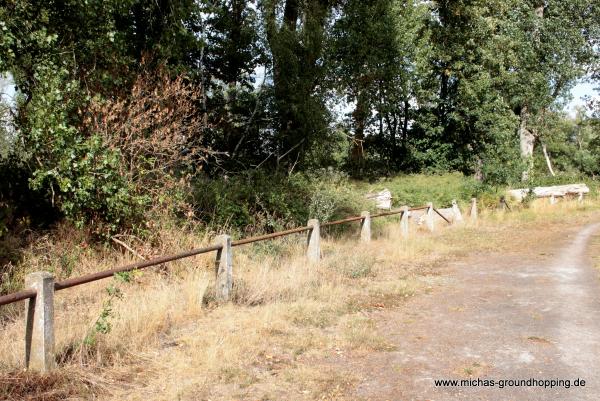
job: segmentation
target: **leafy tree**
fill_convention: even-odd
[[[600,154],[598,146],[600,134],[595,119],[587,116],[585,108],[579,107],[574,118],[569,117],[563,112],[555,112],[545,113],[543,121],[538,121],[540,135],[539,140],[546,152],[556,174],[566,173],[572,175],[583,173],[594,177],[600,173]],[[543,153],[537,156],[541,159],[536,165],[540,166],[535,170],[541,174],[540,170],[545,173],[546,162]]]
[[[314,142],[326,135],[329,121],[329,114],[326,105],[326,89],[322,84],[326,70],[323,65],[323,50],[327,34],[327,24],[332,9],[336,2],[332,0],[309,0],[305,1],[293,0],[262,0],[261,5],[264,20],[266,37],[271,57],[271,62],[273,93],[272,112],[275,140],[270,150],[277,165],[281,164],[293,168],[303,157]],[[282,8],[282,15],[278,14]]]
[[[396,27],[393,8],[394,2],[390,0],[381,0],[369,2],[350,0],[344,3],[341,16],[335,23],[332,34],[333,72],[336,78],[335,82],[340,90],[346,97],[347,103],[355,105],[352,113],[353,145],[351,150],[350,163],[359,170],[364,162],[364,150],[365,134],[373,123],[373,112],[380,98],[384,96],[386,87],[390,87],[393,80],[397,75],[395,68],[399,63],[401,55],[396,47]],[[381,125],[379,135],[381,141],[387,142],[383,137],[383,126]]]
[[[260,23],[255,1],[229,0],[204,3],[201,11],[208,17],[203,20],[202,32],[205,48],[201,61],[203,80],[203,86],[207,88],[206,105],[209,129],[206,136],[206,142],[213,149],[222,153],[222,161],[218,167],[231,171],[243,170],[259,163],[265,156],[264,144],[268,139],[261,130],[265,118],[266,98],[263,81],[256,89],[255,72],[267,62],[264,46],[259,35]],[[208,165],[209,171],[216,170],[215,166]]]
[[[518,131],[522,156],[529,166],[523,171],[522,179],[527,180],[533,164],[532,154],[539,134],[533,122],[538,114],[548,111],[556,101],[566,96],[578,78],[582,77],[596,57],[597,49],[595,48],[599,35],[600,8],[593,2],[581,0],[567,2],[534,0],[527,2],[516,2],[511,8],[504,25],[503,34],[510,39],[504,76],[504,93],[515,114],[520,118]]]
[[[505,182],[510,179],[512,166],[505,164],[515,155],[510,150],[514,142],[507,139],[511,136],[515,122],[509,108],[498,88],[499,72],[502,68],[502,59],[498,54],[503,45],[502,38],[497,35],[507,8],[502,2],[475,1],[438,1],[433,4],[429,26],[432,49],[429,53],[430,70],[418,100],[424,105],[419,111],[415,132],[422,165],[432,165],[441,170],[457,169],[467,173],[474,173],[479,177],[493,180]],[[494,170],[503,166],[511,167],[501,173]]]
[[[298,166],[306,170],[324,166],[347,166],[355,172],[461,171],[492,183],[506,183],[544,172],[553,163],[558,173],[578,171],[598,175],[597,118],[580,117],[574,123],[558,112],[575,82],[583,76],[599,79],[600,7],[590,0],[489,0],[370,0],[49,0],[42,3],[31,0],[5,0],[0,7],[0,73],[10,72],[20,90],[13,131],[0,133],[3,156],[0,175],[22,179],[6,190],[0,202],[5,204],[32,196],[16,193],[28,187],[74,222],[105,234],[139,227],[151,205],[179,205],[194,175],[207,173],[204,178],[256,169],[267,176],[274,171],[283,178]],[[342,97],[352,112],[344,120],[337,101]],[[0,107],[0,116],[5,116],[8,109]]]
[[[192,1],[132,1],[49,1],[42,5],[29,1],[10,1],[0,9],[3,35],[0,41],[0,70],[11,72],[23,97],[18,105],[17,122],[21,142],[26,153],[25,163],[31,174],[31,188],[41,192],[69,218],[81,226],[91,224],[95,231],[103,234],[139,226],[149,200],[147,195],[135,191],[133,183],[122,173],[121,149],[110,147],[85,119],[91,112],[90,107],[97,99],[115,101],[128,97],[142,67],[168,63],[174,72],[184,69],[188,60],[187,56],[200,44],[185,22],[195,17],[192,11],[196,4]],[[192,142],[202,132],[194,132],[187,136]],[[147,130],[144,135],[160,135],[160,131]]]

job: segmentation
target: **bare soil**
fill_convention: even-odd
[[[400,307],[377,312],[378,330],[393,347],[393,351],[372,352],[367,354],[334,356],[320,362],[325,366],[358,378],[358,382],[344,398],[358,400],[600,400],[600,283],[597,270],[592,265],[593,256],[586,247],[590,238],[600,227],[599,223],[552,232],[539,232],[540,241],[530,238],[524,249],[503,253],[473,255],[449,265],[442,281],[434,284],[426,294],[414,298]],[[499,380],[530,380],[570,380],[570,388],[534,386],[500,387]],[[476,380],[496,380],[495,386],[435,387],[435,379],[469,379]],[[585,379],[585,386],[573,386],[576,379]]]

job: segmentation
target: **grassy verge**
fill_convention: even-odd
[[[56,298],[57,351],[61,369],[49,383],[46,378],[14,373],[22,370],[24,319],[17,311],[0,329],[0,382],[3,386],[2,399],[50,399],[49,394],[112,400],[279,399],[342,399],[347,389],[355,385],[358,378],[333,372],[321,361],[345,353],[360,354],[394,350],[377,329],[377,311],[396,307],[442,281],[446,263],[474,252],[505,252],[530,246],[544,238],[544,233],[561,227],[586,222],[595,213],[596,205],[561,202],[553,207],[542,200],[514,213],[482,212],[478,222],[447,228],[438,220],[439,231],[431,235],[413,224],[409,241],[401,240],[397,219],[389,218],[376,225],[376,236],[370,244],[356,242],[357,226],[348,230],[347,236],[326,238],[323,244],[323,262],[317,266],[306,265],[303,255],[303,237],[292,237],[235,249],[234,262],[235,281],[234,302],[218,307],[213,301],[213,257],[202,256],[118,280],[108,280],[60,292]],[[132,261],[132,255],[106,251],[99,253],[83,247],[72,270],[78,274]],[[207,237],[171,228],[161,234],[162,242],[154,252],[162,254],[205,244]],[[25,256],[31,266],[46,267],[50,256],[33,253]],[[60,261],[53,268],[63,269]]]
[[[596,234],[591,238],[590,245],[590,249],[589,247],[590,252],[589,254],[592,259],[595,268],[600,272],[600,234]]]

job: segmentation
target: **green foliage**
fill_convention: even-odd
[[[331,170],[325,170],[310,174],[298,173],[290,176],[267,174],[259,170],[217,180],[202,179],[195,182],[195,200],[200,218],[219,227],[227,226],[247,233],[276,231],[284,228],[304,225],[311,218],[317,218],[324,221],[359,213],[367,205],[361,195],[352,189],[345,175]]]
[[[114,277],[117,282],[124,283],[131,283],[134,279],[136,276],[141,274],[141,272],[137,270],[133,270],[135,271],[129,271],[119,272],[114,274]]]
[[[260,2],[265,26],[266,42],[269,48],[271,59],[269,64],[272,69],[272,96],[270,104],[272,123],[268,128],[274,131],[271,144],[276,165],[283,165],[291,169],[299,162],[303,162],[307,152],[327,131],[330,120],[330,113],[326,106],[327,88],[322,82],[326,76],[322,59],[327,37],[327,20],[336,2],[327,0],[312,0],[301,2],[294,0],[265,0]],[[284,10],[283,19],[279,17],[281,6]]]
[[[356,183],[358,190],[367,191],[380,191],[384,188],[389,189],[393,195],[393,207],[400,207],[404,205],[413,206],[423,206],[428,202],[432,202],[439,207],[449,207],[453,198],[461,203],[466,204],[475,196],[479,196],[485,192],[494,191],[493,187],[479,183],[472,178],[459,173],[447,173],[445,174],[424,174],[400,175],[379,180],[377,183],[366,185],[360,182]]]
[[[517,183],[521,179],[521,174],[525,167],[525,164],[520,156],[517,137],[509,130],[505,130],[503,133],[499,134],[487,144],[483,148],[479,157],[481,161],[481,173],[485,186],[505,186]],[[476,164],[477,160],[473,162]]]
[[[267,231],[281,228],[285,222],[291,220],[300,213],[302,206],[301,202],[293,198],[288,198],[287,184],[285,180],[280,177],[273,177],[258,171],[225,178],[212,180],[207,178],[199,179],[194,183],[195,199],[197,214],[202,220],[209,221],[217,227],[228,226],[249,231]]]
[[[549,156],[554,169],[559,175],[569,175],[573,176],[584,175],[594,177],[600,174],[600,126],[595,118],[586,115],[586,110],[580,108],[574,118],[568,117],[564,113],[554,112],[547,112],[537,121],[542,133],[540,140],[546,145]],[[539,148],[535,155],[535,169],[534,174],[539,177],[549,173],[542,151]]]
[[[87,347],[94,347],[96,344],[98,335],[100,334],[107,335],[112,329],[111,317],[114,317],[113,304],[115,300],[122,299],[123,295],[122,290],[113,284],[112,284],[105,288],[108,297],[104,302],[98,317],[86,335],[83,341],[83,345]],[[118,282],[122,282],[126,283],[130,282],[131,277],[130,272],[116,273],[115,278]]]
[[[413,164],[410,155],[411,123],[414,117],[413,102],[420,88],[419,76],[424,56],[428,51],[427,36],[424,29],[427,18],[427,7],[422,2],[412,1],[379,0],[369,2],[350,0],[343,3],[341,17],[336,20],[332,28],[329,55],[333,86],[353,109],[346,124],[353,133],[353,141],[348,164],[349,169],[357,176],[368,176],[396,171],[400,168],[410,168]]]
[[[0,293],[4,293],[10,290],[16,290],[21,283],[14,275],[16,271],[15,267],[21,262],[23,248],[27,245],[30,237],[29,230],[47,229],[50,224],[55,221],[59,213],[50,203],[43,192],[30,190],[29,183],[31,174],[19,155],[12,152],[5,158],[0,157]]]
[[[22,158],[30,176],[30,188],[40,194],[79,227],[88,227],[97,234],[104,236],[123,230],[140,230],[150,202],[149,188],[139,188],[137,178],[126,175],[131,169],[145,178],[153,173],[143,170],[160,156],[149,153],[138,156],[135,168],[123,165],[123,152],[131,151],[109,143],[107,137],[118,133],[97,133],[89,127],[115,122],[120,116],[94,114],[89,105],[108,99],[114,103],[125,102],[133,95],[131,89],[141,69],[167,63],[173,71],[184,69],[190,54],[199,50],[199,40],[187,24],[198,16],[196,3],[190,0],[179,0],[172,2],[148,2],[141,0],[113,1],[77,1],[37,3],[26,1],[11,1],[0,7],[0,72],[10,71],[19,89],[20,99],[17,110],[18,142],[26,155]],[[152,126],[152,132],[146,131],[141,136],[163,138],[162,127]],[[199,116],[184,115],[186,121],[200,120]],[[163,99],[162,108],[177,107],[167,103],[170,99]],[[136,121],[127,121],[132,126]]]
[[[516,182],[531,160],[521,160],[518,137],[528,131],[547,148],[560,176],[600,175],[600,145],[596,120],[569,121],[554,111],[576,81],[588,70],[598,79],[599,7],[588,0],[530,2],[508,1],[329,0],[193,1],[106,0],[58,1],[7,0],[0,7],[0,74],[10,73],[19,88],[19,103],[13,120],[17,129],[9,134],[5,125],[0,123],[0,235],[33,219],[33,209],[57,211],[77,225],[106,236],[119,231],[142,230],[153,209],[177,209],[179,215],[190,215],[184,206],[190,176],[205,174],[194,183],[196,215],[217,226],[230,225],[244,231],[268,231],[304,223],[310,216],[325,220],[359,212],[364,206],[361,197],[352,193],[346,178],[336,173],[306,173],[323,167],[344,168],[357,177],[395,176],[399,172],[429,174],[425,182],[449,187],[428,192],[412,179],[397,187],[398,203],[447,202],[459,192],[469,195]],[[177,100],[182,89],[162,99],[165,86],[135,88],[140,76],[163,65],[166,78],[178,77],[181,88],[194,88],[184,108]],[[178,115],[181,123],[166,130],[146,111],[156,109],[167,115]],[[438,178],[453,170],[482,179],[483,185],[470,180]],[[546,175],[542,155],[536,151],[532,180]],[[140,93],[154,96],[149,103],[135,102]],[[10,110],[0,103],[0,120],[6,120]],[[216,178],[226,170],[229,178]]]
[[[550,176],[546,174],[536,174],[535,171],[527,183],[522,183],[521,186],[524,187],[532,188],[540,186],[546,186],[563,185],[577,183],[584,183],[591,189],[591,195],[595,196],[599,193],[600,183],[597,179],[591,179],[587,176],[578,172],[560,172],[555,175],[557,176]]]
[[[46,66],[40,66],[37,73],[40,79],[35,94],[22,110],[27,110],[28,120],[23,136],[24,146],[31,164],[35,166],[30,183],[32,189],[46,194],[47,198],[69,219],[82,228],[92,223],[97,234],[111,234],[124,227],[133,227],[139,221],[149,201],[149,197],[135,194],[129,183],[119,174],[120,158],[117,150],[108,149],[98,135],[89,135],[72,124],[70,120],[73,110],[80,102],[77,81],[65,81],[65,75],[58,74],[53,69]]]
[[[271,150],[272,135],[268,135],[262,130],[269,117],[267,112],[269,93],[264,77],[255,77],[253,73],[267,62],[264,45],[260,35],[260,23],[258,10],[253,6],[253,2],[241,1],[218,0],[200,2],[200,10],[207,18],[201,22],[205,27],[203,34],[204,50],[208,49],[204,58],[206,73],[200,72],[203,85],[206,90],[209,128],[205,132],[206,143],[223,153],[219,166],[230,171],[244,170],[265,160]],[[210,174],[215,166],[209,165],[207,170]],[[254,80],[263,78],[259,83]]]

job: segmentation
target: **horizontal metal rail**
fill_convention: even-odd
[[[449,224],[451,224],[450,220],[447,219],[438,209],[434,208],[432,209],[443,219]]]
[[[127,265],[117,268],[94,273],[79,277],[69,279],[55,283],[55,291],[57,291],[76,286],[95,281],[113,276],[115,274],[130,271],[142,269],[189,257],[222,249],[222,245],[216,245],[208,247],[193,250],[177,254],[153,259]]]
[[[31,298],[35,297],[37,293],[35,290],[25,290],[13,293],[2,296],[0,296],[0,306],[12,303]]]
[[[364,217],[362,216],[353,216],[355,217],[351,217],[334,221],[327,222],[320,224],[320,227],[324,227],[342,224],[350,222],[357,221],[364,219]]]
[[[233,247],[271,239],[288,235],[301,232],[308,231],[312,229],[312,227],[304,226],[306,227],[301,227],[283,231],[265,235],[253,237],[235,241],[232,242],[231,246]]]
[[[57,291],[111,277],[118,273],[142,269],[189,257],[222,249],[223,245],[214,245],[177,254],[153,259],[123,266],[61,281],[55,283],[54,288]],[[232,247],[263,241],[297,233],[309,231],[313,228],[309,226],[305,226],[279,232],[238,240],[231,243]],[[31,298],[36,296],[36,290],[30,289],[0,296],[0,306]],[[339,220],[322,223],[320,226],[325,227],[363,220],[365,216],[355,216]],[[398,214],[402,214],[405,210],[397,210],[370,215],[372,217],[380,217]],[[428,206],[410,208],[409,211],[426,210]],[[434,209],[443,219],[450,223],[437,209]]]
[[[395,210],[393,211],[383,212],[376,214],[374,214],[370,216],[371,218],[382,217],[387,216],[400,214],[404,213],[404,210]]]
[[[324,227],[341,224],[350,222],[357,221],[364,219],[364,216],[354,216],[356,217],[351,217],[339,220],[322,223],[320,226]],[[405,210],[400,209],[386,212],[384,212],[370,215],[371,218],[381,217],[393,215],[402,214]],[[422,207],[418,207],[409,209],[408,211],[414,211],[423,210],[428,208],[428,206],[424,206]]]

